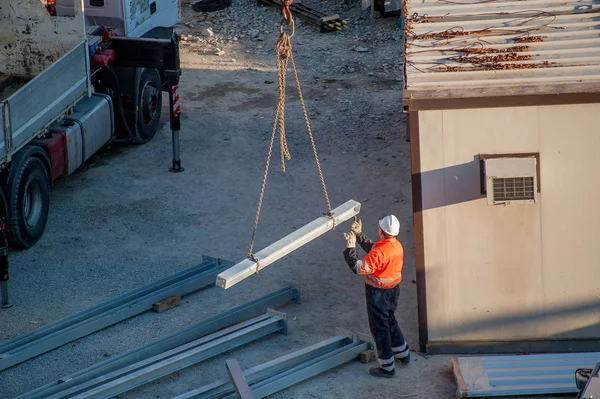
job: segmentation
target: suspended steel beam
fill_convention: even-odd
[[[233,327],[210,335],[199,340],[153,358],[129,366],[123,370],[119,370],[110,375],[101,376],[102,381],[90,381],[91,384],[103,383],[75,395],[66,397],[77,399],[108,399],[125,392],[172,373],[251,342],[275,332],[287,333],[287,322],[285,314],[273,311],[269,311],[266,315],[262,315]]]
[[[318,237],[347,220],[351,218],[359,213],[361,204],[353,199],[333,210],[334,215],[333,218],[322,216],[301,228],[255,254],[259,261],[257,268],[257,263],[250,259],[246,259],[224,271],[217,276],[216,285],[222,288],[227,289],[252,275],[297,249]]]
[[[185,295],[208,286],[213,285],[215,276],[229,263],[212,258],[206,257],[203,263],[197,266],[141,288],[132,291],[106,302],[13,339],[0,346],[0,371],[8,368],[90,334],[151,309],[153,304],[158,301],[174,295]]]
[[[281,306],[292,301],[300,302],[300,293],[298,289],[290,286],[272,293],[186,328],[178,332],[94,365],[24,394],[14,399],[45,399],[54,395],[85,383],[140,361],[157,355],[183,345],[207,335],[248,319],[271,308]]]

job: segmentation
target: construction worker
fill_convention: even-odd
[[[355,217],[349,233],[344,233],[346,248],[344,252],[344,257],[351,270],[356,274],[365,275],[365,289],[368,318],[371,332],[376,344],[378,359],[378,367],[373,367],[369,371],[372,376],[391,378],[395,376],[395,359],[406,365],[410,362],[410,351],[395,317],[395,311],[398,303],[399,293],[399,284],[402,280],[402,272],[404,256],[403,246],[396,238],[400,230],[400,223],[394,215],[389,215],[379,220],[379,235],[380,241],[374,242],[362,233],[362,222]],[[357,241],[367,254],[363,260],[357,256],[356,247]]]

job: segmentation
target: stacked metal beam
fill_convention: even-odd
[[[242,374],[249,387],[253,398],[261,398],[282,390],[359,357],[360,353],[374,347],[370,337],[349,333],[339,335],[247,370]],[[175,397],[174,399],[201,399],[236,398],[235,388],[230,380],[221,380]]]
[[[0,345],[0,371],[8,368],[80,338],[122,321],[151,309],[154,303],[176,295],[181,296],[186,295],[203,288],[213,285],[216,277],[226,266],[230,266],[231,262],[209,257],[203,257],[203,262],[196,266],[122,295],[108,301],[5,342]]]
[[[138,362],[153,358],[159,355],[195,341],[207,335],[241,322],[260,313],[264,312],[269,308],[280,306],[292,301],[300,302],[300,294],[297,288],[289,287],[280,290],[228,311],[197,324],[148,344],[107,360],[24,394],[14,399],[37,399],[69,397],[70,393],[79,392],[84,388],[97,386],[89,383],[93,381],[102,382],[107,375],[112,375],[119,370],[124,370]]]
[[[48,399],[70,398],[77,399],[108,399],[177,371],[251,342],[276,332],[287,333],[287,322],[285,314],[273,311],[269,312],[244,322],[214,333],[173,349],[104,375],[49,397]]]

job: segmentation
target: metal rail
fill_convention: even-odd
[[[301,364],[338,349],[351,342],[350,339],[344,336],[336,336],[310,346],[249,369],[244,372],[244,376],[250,385],[271,377]],[[220,380],[215,382],[185,393],[172,399],[213,399],[234,392],[234,388],[229,380]]]
[[[0,346],[0,371],[8,368],[49,351],[58,347],[151,309],[153,303],[174,295],[185,295],[213,284],[215,278],[222,269],[231,263],[208,257],[204,257],[203,262],[199,265],[136,290],[129,292],[111,300],[28,333],[6,342]]]
[[[364,351],[374,346],[371,340],[361,335],[351,333],[344,335],[339,335],[252,368],[242,373],[249,386],[253,397],[260,398],[271,394],[356,358]],[[236,392],[230,380],[221,380],[178,396],[172,399],[209,399],[222,398],[225,394],[227,398],[236,398]]]
[[[360,353],[373,347],[370,343],[363,341],[358,341],[348,345],[330,354],[326,354],[307,365],[302,365],[259,383],[251,387],[252,393],[256,398],[261,398],[282,390],[336,367],[348,362],[359,357]]]
[[[274,308],[293,301],[300,302],[300,293],[298,289],[290,286],[267,295],[218,315],[148,344],[132,350],[67,376],[17,397],[16,399],[45,399],[51,396],[100,377],[126,367],[139,361],[153,357],[159,354],[170,350],[232,325],[243,321],[265,311],[269,308]]]
[[[101,377],[97,380],[88,382],[85,387],[75,387],[67,392],[52,396],[48,399],[62,398],[91,399],[108,399],[162,377],[202,361],[246,344],[275,332],[287,332],[287,322],[285,314],[273,311],[269,311],[268,313],[227,329],[218,332],[172,350],[129,366],[123,369]]]

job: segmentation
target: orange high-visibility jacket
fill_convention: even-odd
[[[404,258],[404,250],[402,244],[395,238],[389,238],[374,243],[372,248],[365,257],[360,268],[360,274],[365,274],[366,283],[375,287],[384,288],[393,288],[402,281],[402,273]]]
[[[402,281],[402,272],[404,257],[404,252],[402,244],[394,237],[389,239],[382,240],[375,243],[360,232],[357,236],[357,242],[367,254],[364,260],[360,260],[357,255],[355,248],[346,248],[343,254],[348,265],[355,274],[360,274],[365,275],[366,283],[374,287],[389,289],[394,287]]]

